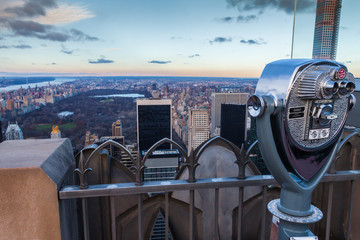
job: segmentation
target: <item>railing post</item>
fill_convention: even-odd
[[[143,240],[143,218],[142,214],[143,204],[142,195],[140,194],[138,194],[138,238],[139,240]]]
[[[353,185],[354,181],[352,180],[350,181],[350,185],[349,202],[349,207],[347,221],[347,229],[346,240],[350,240],[351,230],[351,219],[352,213],[353,197]]]
[[[214,235],[213,239],[218,240],[219,238],[218,219],[219,221],[219,188],[216,188],[215,191],[215,204],[214,202],[215,207],[215,211],[214,228]]]
[[[329,240],[330,238],[330,231],[331,223],[332,205],[333,195],[334,183],[332,182],[331,181],[328,185],[329,189],[328,200],[327,212],[326,229],[325,240]]]
[[[194,236],[194,190],[190,190],[190,211],[189,228],[190,240],[194,240],[195,239]]]
[[[165,239],[168,240],[169,238],[169,192],[166,192],[165,195]]]
[[[89,236],[88,218],[87,209],[87,200],[86,198],[82,198],[82,210],[83,220],[84,234],[84,238],[85,240],[89,240],[90,239]]]
[[[267,201],[266,192],[267,194],[267,186],[263,186],[262,191],[262,210],[261,227],[261,240],[265,240],[266,225]]]
[[[240,187],[239,190],[239,197],[238,214],[238,218],[237,235],[237,240],[241,240],[242,230],[242,223],[243,207],[243,189],[244,191],[243,187]]]
[[[115,207],[115,197],[111,196],[110,199],[110,203],[111,219],[111,232],[112,240],[116,240],[116,224]]]

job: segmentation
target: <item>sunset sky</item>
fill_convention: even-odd
[[[293,2],[281,0],[269,1],[233,0],[105,0],[70,1],[62,0],[29,0],[25,1],[9,0],[0,0],[0,77],[19,75],[74,75],[191,76],[248,77],[259,77],[266,63],[276,60],[290,57],[293,14]],[[337,60],[346,64],[356,76],[360,76],[360,13],[360,0],[343,0]],[[294,57],[311,58],[316,0],[300,0],[298,8],[296,23]]]

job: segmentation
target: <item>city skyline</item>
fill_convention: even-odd
[[[274,60],[290,57],[294,2],[290,1],[275,1],[259,3],[248,0],[167,1],[159,0],[150,2],[137,0],[107,1],[94,1],[38,0],[18,1],[0,0],[0,27],[2,33],[0,37],[0,76],[7,76],[27,74],[44,75],[66,75],[155,76],[203,76],[226,77],[259,77],[265,65]],[[340,25],[339,50],[348,55],[338,54],[340,61],[346,63],[355,76],[359,76],[360,70],[359,50],[351,50],[360,34],[352,13],[359,3],[354,0],[343,1]],[[311,58],[312,45],[314,29],[316,0],[307,0],[298,2],[295,35],[294,56]]]

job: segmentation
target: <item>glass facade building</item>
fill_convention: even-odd
[[[230,141],[236,145],[240,148],[243,143],[244,143],[246,134],[247,110],[246,105],[234,104],[221,104],[221,125],[220,136]]]
[[[171,125],[171,100],[137,100],[137,110],[138,138],[138,142],[140,151],[147,150],[154,144],[158,141],[164,138],[169,138],[170,140],[172,136],[171,133],[172,126]],[[161,149],[170,149],[170,144],[164,144],[158,148]]]
[[[313,48],[313,55],[312,53],[314,59],[327,59],[336,60],[336,55],[340,18],[342,0],[318,0],[317,3],[315,25],[314,37]]]

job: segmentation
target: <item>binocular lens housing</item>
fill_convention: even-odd
[[[338,82],[333,81],[329,80],[327,81],[326,81],[324,85],[323,90],[326,95],[333,95],[337,93],[339,89],[339,85]]]
[[[355,88],[355,84],[353,82],[347,81],[342,81],[340,85],[339,93],[342,95],[344,95],[349,94],[353,92]]]
[[[263,98],[259,96],[255,95],[252,95],[248,100],[247,105],[248,111],[250,115],[251,116],[257,118],[255,117],[259,117],[263,115],[265,108],[265,103]]]

